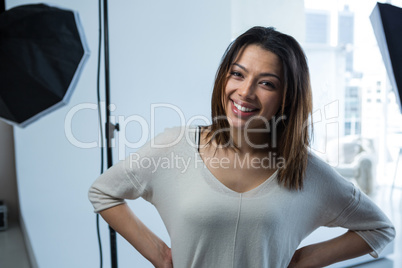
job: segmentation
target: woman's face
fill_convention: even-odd
[[[269,122],[273,116],[277,113],[282,101],[283,91],[283,74],[281,61],[277,55],[264,49],[257,45],[247,45],[241,52],[231,67],[228,76],[228,80],[225,89],[224,105],[229,123],[232,127],[245,129],[246,128],[267,128],[265,122]]]

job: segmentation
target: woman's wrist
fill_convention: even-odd
[[[162,240],[158,240],[155,246],[154,254],[151,254],[148,259],[156,268],[160,268],[173,267],[168,265],[172,263],[172,259],[171,250]]]
[[[320,256],[320,244],[314,244],[312,245],[306,246],[297,250],[295,253],[289,266],[291,268],[313,268],[322,267],[322,260],[320,259],[324,256]]]
[[[355,233],[350,231],[343,235],[327,241],[316,244],[313,244],[302,248],[296,251],[289,266],[293,268],[307,268],[324,267],[337,262],[357,257],[368,253],[372,250],[365,241]]]
[[[151,250],[147,250],[148,256],[143,255],[156,267],[158,268],[173,267],[167,265],[172,262],[172,255],[171,250],[162,240],[155,236],[151,235],[151,237],[148,237],[150,244],[148,245],[153,245]]]

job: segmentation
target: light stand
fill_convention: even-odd
[[[107,144],[107,168],[109,168],[113,165],[112,154],[112,140],[114,137],[114,131],[120,129],[118,124],[115,125],[110,122],[111,111],[110,94],[110,82],[109,59],[109,47],[108,24],[108,0],[103,0],[103,15],[104,37],[104,47],[105,63],[104,67],[105,71],[105,87],[106,109],[106,125],[105,132]],[[109,226],[110,238],[111,262],[111,268],[118,268],[117,257],[116,231],[113,228]]]

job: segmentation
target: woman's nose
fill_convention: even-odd
[[[240,96],[241,96],[245,98],[248,97],[250,98],[251,97],[254,95],[255,89],[253,84],[252,81],[243,81],[245,82],[241,84],[238,90],[239,97]]]

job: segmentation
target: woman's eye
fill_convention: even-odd
[[[237,77],[242,77],[242,74],[239,72],[233,71],[229,73],[232,74],[230,75]]]
[[[275,85],[271,82],[267,81],[264,81],[260,83],[263,84],[265,86],[275,89]]]

